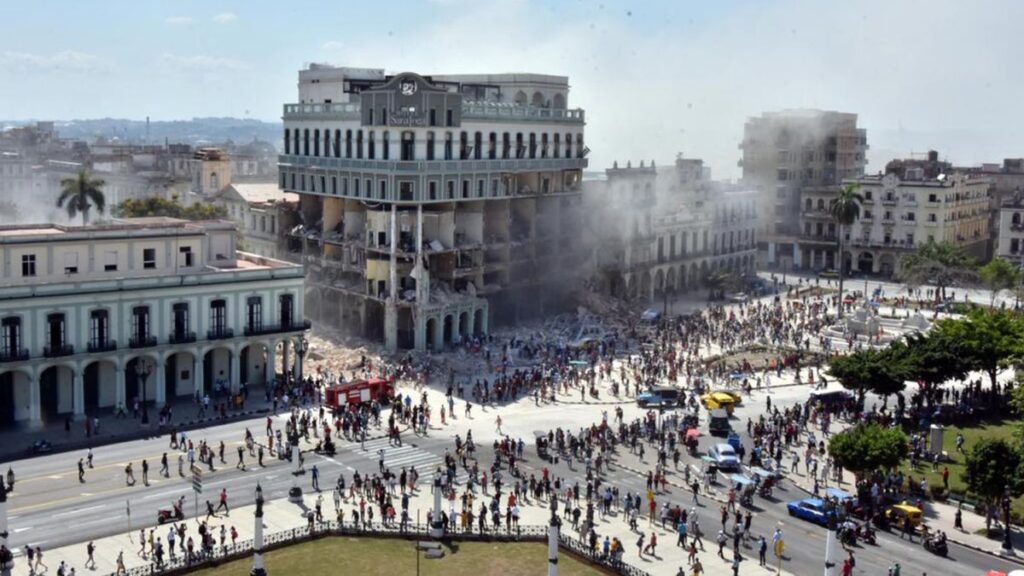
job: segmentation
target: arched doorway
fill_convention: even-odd
[[[0,428],[13,427],[18,421],[27,420],[30,416],[28,409],[30,401],[32,381],[30,375],[20,370],[12,370],[0,374]]]
[[[39,380],[40,394],[40,413],[44,421],[57,419],[59,415],[71,413],[73,409],[73,393],[72,386],[73,374],[70,368],[58,365],[45,368],[40,374]]]
[[[426,346],[428,350],[434,350],[435,346],[434,347],[435,334],[437,327],[437,320],[434,318],[428,318],[426,322]]]
[[[156,372],[156,363],[153,358],[146,356],[138,356],[127,361],[124,368],[125,378],[125,400],[127,409],[131,411],[136,401],[141,404],[143,400],[142,384],[145,380],[145,401],[148,406],[156,400],[156,383],[158,378]],[[150,372],[144,377],[138,373],[137,367],[141,361],[147,363]]]
[[[481,309],[479,309],[474,312],[473,331],[473,336],[483,336],[484,334],[483,324],[484,320],[484,311]]]
[[[93,414],[98,408],[114,406],[116,402],[116,364],[110,360],[97,360],[86,365],[83,374],[83,394],[85,414]]]
[[[460,340],[467,339],[470,335],[469,316],[469,312],[461,312],[459,315],[459,332]]]
[[[217,347],[205,352],[203,360],[203,393],[215,398],[229,392],[231,388],[232,376],[230,372],[231,356],[231,350],[225,347]]]
[[[445,345],[452,343],[453,333],[453,316],[449,314],[444,316],[443,335],[443,341]]]
[[[872,253],[865,251],[866,252],[861,252],[858,258],[858,269],[861,273],[868,274],[873,273],[873,268],[874,258]]]
[[[880,267],[880,272],[882,275],[891,276],[895,273],[895,257],[891,254],[882,254],[879,259]]]

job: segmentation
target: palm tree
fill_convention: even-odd
[[[948,241],[937,243],[930,239],[928,242],[919,246],[914,252],[904,256],[900,262],[899,278],[910,287],[931,284],[936,286],[936,299],[946,297],[946,287],[972,281],[977,277],[974,260],[965,254],[960,247]]]
[[[57,201],[57,207],[66,209],[69,217],[73,219],[81,213],[83,226],[88,224],[88,211],[94,206],[101,215],[105,207],[105,196],[101,189],[106,184],[102,179],[92,178],[88,171],[84,168],[79,171],[75,177],[66,178],[61,181],[62,191]]]
[[[839,276],[839,303],[838,316],[842,319],[843,311],[843,290],[845,270],[844,261],[845,236],[844,231],[860,217],[860,207],[864,199],[858,192],[861,184],[853,183],[842,187],[837,196],[832,202],[829,208],[830,215],[839,228],[838,244]]]

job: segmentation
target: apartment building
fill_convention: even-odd
[[[801,269],[809,265],[805,254],[801,252],[799,239],[800,229],[801,196],[803,189],[834,185],[843,180],[863,176],[866,163],[867,139],[865,130],[857,127],[857,114],[816,110],[786,110],[778,112],[765,112],[760,117],[750,118],[745,125],[743,141],[739,145],[743,155],[739,163],[743,170],[742,183],[758,188],[760,223],[758,254],[760,265],[772,269]]]
[[[225,187],[212,199],[213,203],[224,207],[229,217],[237,223],[245,245],[245,251],[261,256],[280,258],[287,256],[285,244],[286,232],[296,225],[298,196],[292,193],[287,193],[280,189],[277,182],[264,183],[232,182]]]
[[[341,68],[314,64],[299,72],[299,103],[284,105],[284,152],[279,159],[280,188],[300,194],[301,227],[293,230],[292,245],[300,252],[309,272],[308,300],[312,317],[384,342],[388,349],[437,349],[486,332],[492,322],[514,322],[563,308],[569,282],[585,257],[578,243],[581,214],[580,179],[587,164],[583,110],[568,108],[568,78],[535,74],[422,75],[411,73],[388,75],[378,69]]]
[[[78,418],[120,405],[131,406],[136,400],[160,407],[174,397],[239,389],[240,383],[261,384],[273,377],[278,356],[291,367],[290,347],[309,326],[304,316],[302,267],[236,251],[236,229],[230,222],[190,222],[166,218],[121,219],[112,224],[81,227],[47,224],[0,227],[0,426],[22,421],[34,425],[71,415]]]
[[[1014,195],[1004,198],[1000,207],[998,221],[998,241],[996,249],[996,255],[1016,264],[1024,266],[1024,200],[1019,190]]]
[[[653,162],[634,167],[630,161],[624,168],[616,163],[606,171],[604,180],[588,181],[585,196],[588,218],[588,244],[595,247],[590,269],[600,291],[632,299],[654,300],[703,287],[710,275],[727,272],[739,279],[753,274],[756,265],[757,191],[749,187],[711,181],[708,170],[701,160],[679,158],[668,169],[658,170]]]
[[[908,169],[902,179],[894,173],[845,180],[842,184],[857,183],[864,199],[859,220],[846,231],[846,249],[843,260],[846,271],[889,276],[898,271],[900,258],[924,242],[953,242],[975,258],[984,259],[989,236],[988,179],[964,174],[939,175],[928,179],[920,169]],[[829,212],[829,207],[839,190],[838,186],[805,189],[800,215],[803,227],[800,246],[809,268],[815,270],[835,270],[839,231]]]

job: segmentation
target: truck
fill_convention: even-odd
[[[346,405],[356,406],[360,404],[367,403],[375,400],[385,404],[389,403],[395,395],[394,378],[380,378],[362,379],[328,386],[325,391],[325,403],[335,411]]]

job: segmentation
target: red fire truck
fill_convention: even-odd
[[[381,378],[363,379],[327,387],[325,391],[325,403],[333,409],[337,409],[346,404],[351,405],[357,405],[375,400],[385,404],[391,401],[395,394],[393,377],[385,379]]]

